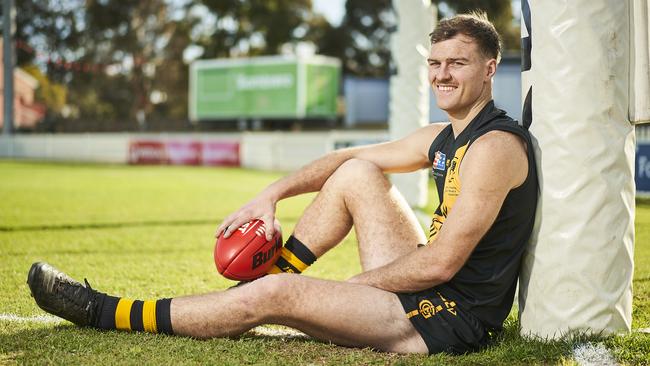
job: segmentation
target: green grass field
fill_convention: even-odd
[[[32,301],[25,280],[31,262],[46,260],[81,281],[85,276],[93,286],[105,292],[142,299],[165,297],[223,289],[234,284],[218,275],[212,259],[213,233],[220,220],[251,198],[267,184],[278,178],[278,174],[235,169],[46,164],[0,161],[0,364],[280,364],[284,365],[327,364],[469,365],[484,364],[573,364],[572,349],[580,341],[604,342],[619,362],[626,364],[650,364],[650,334],[638,333],[602,339],[577,339],[547,343],[522,339],[517,332],[516,314],[511,314],[501,343],[482,352],[463,356],[437,355],[429,357],[377,353],[370,350],[349,349],[302,338],[263,335],[251,332],[239,338],[202,341],[185,338],[136,333],[108,332],[78,328],[67,322],[37,322],[24,319],[45,315]],[[650,328],[650,211],[650,201],[637,203],[633,329]],[[343,243],[313,265],[307,275],[333,279],[346,279],[360,270],[353,237],[348,237]],[[285,233],[289,233],[311,197],[307,195],[280,203],[277,212]]]

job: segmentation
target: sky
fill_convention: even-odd
[[[339,25],[342,19],[345,9],[345,0],[313,0],[313,7],[314,11],[323,14],[332,25]]]
[[[345,0],[313,0],[313,7],[314,11],[321,13],[326,17],[331,24],[335,25],[339,25],[344,14],[345,8]],[[520,16],[520,12],[521,0],[512,0],[511,3],[515,19],[519,20]]]

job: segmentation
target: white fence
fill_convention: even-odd
[[[289,171],[294,170],[336,148],[385,141],[389,138],[387,131],[330,131],[326,132],[282,132],[208,133],[174,133],[152,134],[104,133],[82,134],[47,134],[17,135],[6,137],[0,137],[0,158],[59,161],[113,163],[129,163],[129,147],[132,142],[145,140],[165,142],[174,141],[196,141],[201,142],[232,141],[239,142],[241,165],[248,168]]]
[[[255,132],[233,133],[171,133],[149,134],[111,133],[66,134],[43,134],[15,135],[8,137],[0,137],[0,158],[59,161],[111,163],[121,163],[125,164],[129,162],[129,146],[132,141],[152,140],[164,142],[171,141],[197,141],[201,142],[230,141],[240,142],[240,151],[241,165],[248,168],[288,171],[293,170],[337,148],[379,142],[388,140],[388,131],[354,131],[337,130],[325,132]],[[650,125],[637,125],[636,130],[637,142],[650,142]]]

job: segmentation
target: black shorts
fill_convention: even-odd
[[[408,317],[427,345],[430,354],[442,352],[457,354],[462,354],[479,350],[483,348],[489,343],[490,337],[487,330],[476,317],[463,309],[454,300],[445,298],[435,288],[413,293],[396,293],[400,300]]]

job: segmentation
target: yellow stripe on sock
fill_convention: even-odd
[[[143,328],[145,332],[157,333],[156,316],[156,300],[150,300],[148,301],[144,301],[143,306],[143,312],[142,316],[143,322]]]
[[[276,265],[273,265],[269,271],[266,273],[271,274],[276,274],[284,272]]]
[[[129,331],[131,330],[130,317],[131,308],[134,300],[127,299],[121,298],[118,302],[115,314],[115,323],[116,329]]]
[[[303,262],[290,251],[284,247],[282,249],[281,256],[297,269],[301,272],[304,272],[309,266],[307,265]]]

